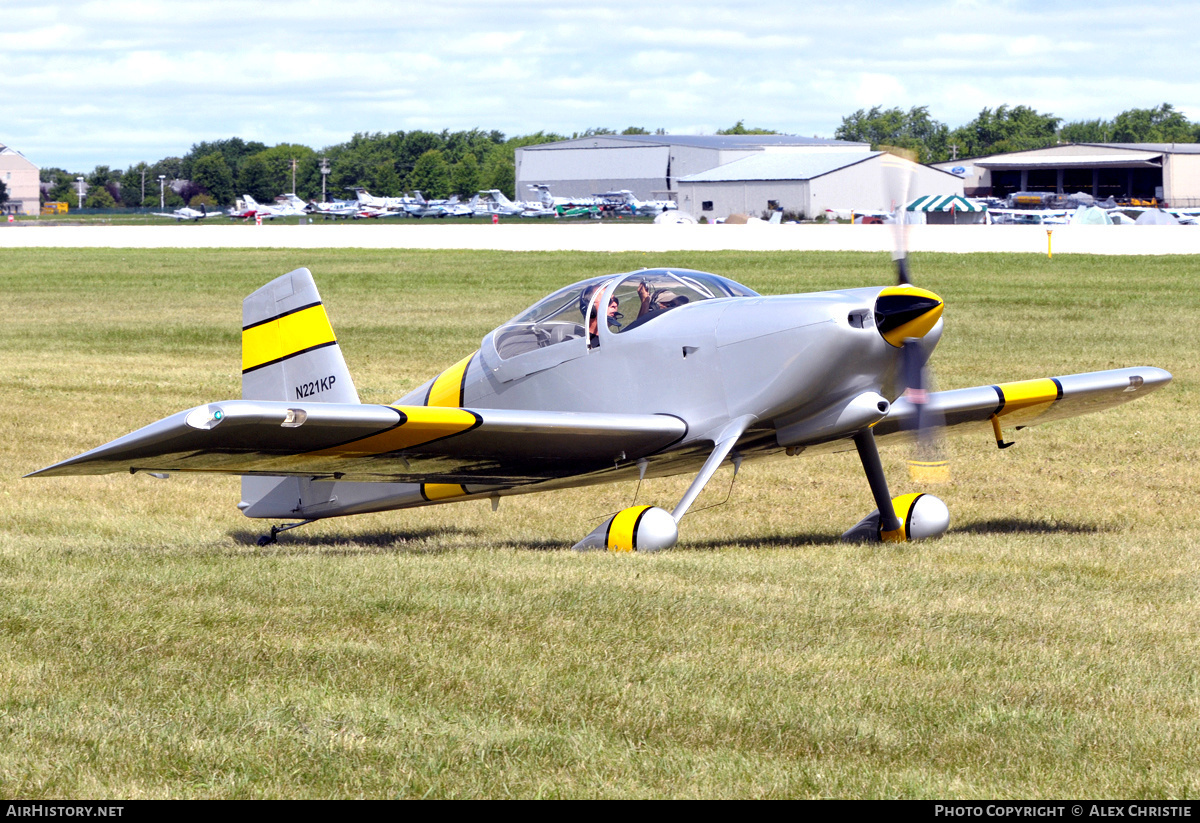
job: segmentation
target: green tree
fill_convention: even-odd
[[[335,196],[340,196],[341,192],[357,186],[362,186],[370,189],[372,183],[368,178],[367,170],[381,161],[383,156],[375,139],[378,135],[355,133],[350,141],[326,147],[323,152],[329,159],[331,170],[328,180],[329,186]]]
[[[282,143],[256,153],[253,157],[262,161],[267,172],[267,185],[270,190],[269,199],[283,193],[293,192],[293,179],[295,183],[295,193],[302,198],[307,199],[317,196],[320,191],[319,158],[314,150],[305,145]],[[295,166],[295,174],[293,177],[293,162]]]
[[[1076,121],[1063,125],[1059,132],[1059,140],[1070,143],[1099,143],[1112,142],[1113,125],[1111,121],[1099,119],[1084,121]]]
[[[273,190],[271,175],[266,162],[262,157],[255,155],[245,159],[242,164],[237,177],[237,192],[238,196],[248,194],[259,202],[269,202],[277,192]]]
[[[1118,114],[1113,122],[1112,135],[1112,142],[1131,143],[1197,142],[1196,127],[1180,112],[1176,111],[1170,103],[1165,103],[1153,109],[1131,109]]]
[[[396,171],[393,162],[383,162],[377,167],[373,180],[372,192],[381,196],[401,196],[404,192],[404,182]]]
[[[746,128],[744,125],[744,120],[739,120],[736,124],[728,129],[720,129],[716,131],[716,135],[758,135],[777,134],[777,131],[761,128]]]
[[[234,198],[233,183],[233,175],[223,155],[215,152],[199,158],[192,163],[191,181],[202,188],[218,203],[224,204],[232,202]]]
[[[874,151],[886,146],[902,148],[915,152],[919,162],[926,163],[949,159],[948,142],[949,130],[947,126],[931,118],[926,106],[914,107],[907,112],[897,108],[883,109],[878,105],[869,110],[859,110],[843,119],[842,123],[835,132],[835,138],[842,140],[869,143]]]
[[[621,131],[621,135],[648,135],[651,133],[644,128],[631,126]]]
[[[515,149],[511,148],[507,144],[491,150],[481,163],[478,182],[478,189],[496,189],[502,191],[507,196],[515,199],[519,197],[515,191]]]
[[[152,165],[150,171],[147,175],[147,187],[151,178],[156,181],[159,174],[164,175],[168,182],[180,179],[185,179],[188,177],[184,173],[184,163],[182,158],[172,156],[159,160]]]
[[[151,171],[150,166],[144,162],[140,162],[131,166],[121,177],[119,182],[120,186],[121,201],[126,206],[137,206],[152,195],[157,206],[157,179]],[[143,179],[143,170],[146,174]]]
[[[1062,119],[1046,114],[1041,114],[1026,106],[1009,107],[1005,105],[993,111],[985,107],[975,119],[950,133],[950,141],[959,147],[958,156],[978,156],[1043,148],[1055,144],[1058,138],[1058,127]]]
[[[8,192],[6,184],[3,180],[0,180],[0,206],[3,206],[8,200]]]
[[[87,175],[85,181],[89,187],[101,187],[106,186],[110,183],[119,178],[120,171],[114,172],[108,165],[97,165],[92,172]]]
[[[85,208],[113,208],[117,206],[116,202],[106,186],[102,185],[94,185],[88,191],[84,203]]]
[[[451,182],[452,192],[464,196],[472,195],[480,190],[480,165],[474,153],[466,153],[461,160],[452,166],[451,175]]]
[[[437,149],[432,149],[419,156],[408,178],[407,185],[410,190],[420,190],[427,199],[438,199],[447,197],[450,192],[450,169],[441,151]]]
[[[553,142],[559,142],[568,139],[564,136],[553,132],[549,133],[541,131],[529,135],[519,136],[511,138],[504,143],[504,148],[508,150],[510,159],[515,158],[515,149],[527,146]]]
[[[487,154],[495,146],[503,144],[504,140],[503,134],[497,131],[485,132],[477,129],[466,131],[452,132],[444,131],[440,135],[442,142],[441,148],[448,163],[453,165],[459,163],[469,154],[475,155],[476,159]]]
[[[199,159],[214,153],[221,155],[232,174],[236,175],[243,159],[267,148],[263,143],[255,141],[244,141],[236,136],[223,140],[202,142],[194,145],[181,160],[181,167],[174,177],[193,180],[193,165]]]
[[[444,147],[444,141],[438,134],[422,131],[405,133],[397,133],[394,140],[390,141],[391,145],[392,160],[396,171],[402,177],[407,177],[415,170],[418,160],[429,151],[438,150],[440,158],[445,162],[445,155],[439,151]],[[408,182],[409,188],[419,188]]]
[[[572,139],[577,139],[595,136],[613,135],[617,133],[612,129],[604,127],[591,127],[582,132],[573,133]]]
[[[50,188],[47,195],[48,201],[64,201],[73,204],[78,203],[78,185],[76,179],[79,175],[72,175],[68,173],[55,178],[55,182]]]

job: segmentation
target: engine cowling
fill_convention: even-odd
[[[678,527],[671,514],[658,507],[642,505],[626,508],[607,519],[572,548],[579,551],[602,550],[617,552],[652,552],[673,547],[678,540]]]

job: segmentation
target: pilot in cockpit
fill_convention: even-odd
[[[682,305],[688,302],[688,298],[667,289],[652,290],[646,281],[642,280],[638,285],[637,292],[641,302],[638,314],[638,318]]]
[[[580,310],[586,317],[588,302],[591,301],[591,314],[588,322],[589,338],[589,347],[599,347],[598,325],[599,305],[603,295],[603,287],[592,287],[582,294],[580,300]],[[622,327],[620,321],[624,318],[619,309],[619,299],[614,295],[610,298],[607,313],[607,321],[610,329],[618,330]]]

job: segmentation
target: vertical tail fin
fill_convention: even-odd
[[[309,400],[313,402],[360,403],[358,395],[309,269],[301,268],[277,278],[245,298],[243,306],[242,357],[242,398],[258,400]]]
[[[252,400],[325,402],[358,404],[360,400],[309,269],[301,268],[273,280],[246,298],[243,303],[242,358],[242,398]],[[267,498],[296,501],[295,512],[300,513],[306,505],[324,504],[331,493],[332,483],[315,484],[307,479],[263,476],[243,476],[242,481],[242,501],[238,507],[250,516],[288,516],[267,506],[267,514],[251,514],[250,508]]]

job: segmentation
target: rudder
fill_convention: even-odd
[[[273,280],[246,298],[243,303],[242,355],[242,399],[281,401],[306,400],[311,402],[360,403],[359,397],[310,272],[304,267]]]
[[[245,298],[243,306],[242,357],[242,397],[249,400],[318,402],[358,404],[360,400],[311,274],[307,268],[299,268],[272,281]],[[287,517],[287,506],[278,512],[268,507],[266,514],[250,514],[251,507],[269,497],[296,500],[296,514],[306,505],[324,502],[330,495],[332,483],[316,484],[306,479],[264,476],[243,476],[241,510],[249,516]]]

